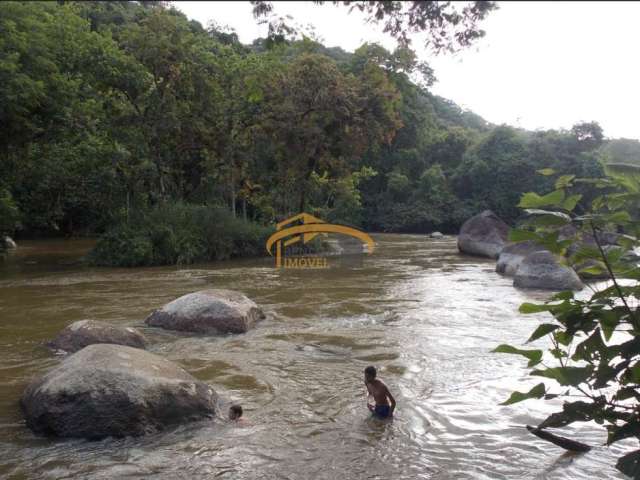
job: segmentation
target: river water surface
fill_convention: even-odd
[[[513,289],[511,281],[494,273],[494,261],[458,255],[453,237],[435,240],[409,235],[376,235],[377,249],[360,267],[319,270],[275,270],[270,259],[231,261],[185,268],[97,269],[84,267],[77,261],[92,245],[87,241],[24,242],[0,268],[0,477],[15,479],[111,478],[276,479],[574,479],[625,478],[612,467],[621,450],[598,447],[584,455],[569,454],[528,434],[523,425],[537,423],[559,406],[536,400],[511,406],[500,406],[513,389],[526,390],[533,385],[521,357],[489,353],[498,343],[522,344],[544,316],[519,315],[517,309],[520,302],[544,300],[548,293]],[[212,385],[225,401],[242,403],[248,423],[240,427],[221,420],[198,422],[142,438],[108,439],[96,442],[42,438],[31,433],[24,425],[17,402],[28,380],[61,362],[42,345],[70,322],[87,318],[141,328],[150,341],[150,351],[178,363],[196,377]],[[189,336],[144,327],[143,320],[153,310],[183,294],[206,288],[227,288],[241,291],[261,305],[268,318],[246,335],[217,337]],[[370,363],[375,365],[399,403],[394,420],[384,421],[369,418],[361,370]],[[563,433],[592,445],[601,445],[606,437],[596,425],[578,424]]]

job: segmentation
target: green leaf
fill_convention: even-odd
[[[619,211],[611,214],[601,215],[603,220],[608,223],[619,224],[623,224],[631,222],[631,218],[628,212],[624,211]]]
[[[549,324],[545,323],[538,326],[534,332],[531,335],[527,341],[527,343],[534,341],[554,331],[560,327],[559,325]]]
[[[526,303],[521,304],[519,308],[519,312],[525,314],[538,313],[548,311],[553,307],[551,305],[543,304],[534,304],[524,302]]]
[[[531,223],[538,226],[562,226],[571,223],[571,217],[565,213],[538,209],[525,209],[526,213],[534,217]]]
[[[633,382],[637,384],[640,383],[640,362],[636,362],[633,366],[628,369],[628,373],[630,374],[630,378]]]
[[[560,385],[567,386],[576,386],[586,381],[590,377],[593,372],[593,368],[589,366],[587,367],[572,367],[569,366],[565,367],[556,367],[543,370],[535,370],[531,372],[531,376],[539,376],[556,380]]]
[[[615,400],[621,400],[619,401],[625,400],[631,398],[635,398],[636,400],[640,400],[640,393],[635,388],[631,387],[624,387],[617,391],[614,397]]]
[[[492,351],[495,353],[499,353],[516,354],[521,355],[529,359],[528,367],[532,367],[541,362],[543,354],[542,350],[528,350],[518,349],[512,346],[506,344],[502,344]]]
[[[607,440],[607,445],[610,445],[618,441],[631,437],[635,437],[640,436],[640,424],[636,422],[632,422],[619,426],[615,425],[611,425],[607,427],[609,434]]]
[[[524,241],[531,240],[535,241],[539,239],[539,235],[534,232],[528,230],[520,229],[510,229],[508,237],[509,241],[514,242],[520,242]]]
[[[555,174],[556,173],[554,169],[550,168],[546,168],[538,170],[536,172],[544,176],[550,176]]]
[[[537,208],[551,206],[559,207],[565,199],[565,194],[563,190],[556,190],[543,196],[540,196],[534,192],[529,192],[522,195],[519,205],[518,206],[522,208]]]
[[[605,264],[599,264],[597,265],[592,265],[587,267],[581,268],[576,272],[579,273],[586,274],[590,275],[599,276],[608,271],[606,269],[604,265]]]
[[[623,456],[619,458],[616,464],[616,468],[624,474],[634,479],[640,478],[640,450],[636,450]]]
[[[559,348],[552,348],[554,349],[549,349],[549,351],[553,356],[555,358],[560,359],[567,358],[569,354],[565,351]]]
[[[502,405],[510,405],[527,399],[534,398],[540,398],[544,396],[546,392],[545,385],[544,383],[540,383],[525,393],[519,392],[517,391],[512,393],[510,397],[505,401],[500,404]]]
[[[573,339],[573,335],[570,334],[564,331],[557,331],[555,332],[554,333],[554,337],[556,341],[562,345],[567,346],[570,344]]]
[[[572,180],[575,178],[575,175],[563,175],[559,177],[558,178],[555,183],[555,188],[557,189],[561,189],[571,185]]]
[[[640,167],[631,164],[611,163],[604,165],[604,171],[606,175],[612,178],[628,190],[636,193],[640,192]]]
[[[574,402],[565,402],[563,405],[563,411],[554,413],[545,419],[538,427],[539,429],[550,428],[557,428],[565,426],[577,421],[589,421],[593,419],[594,415],[601,408],[600,404],[593,402],[576,401]]]
[[[570,290],[566,290],[568,291],[563,291],[556,294],[551,297],[552,300],[569,300],[574,298],[574,292]]]
[[[573,210],[582,197],[583,196],[579,194],[575,194],[570,196],[566,198],[562,204],[562,208],[565,210],[569,211],[573,211]]]
[[[602,260],[602,255],[597,247],[589,246],[586,245],[579,248],[577,252],[571,257],[572,263],[580,263],[586,260],[593,260],[598,261]]]

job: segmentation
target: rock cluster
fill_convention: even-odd
[[[23,393],[20,403],[28,427],[39,434],[94,439],[109,437],[138,436],[190,421],[214,416],[217,412],[218,396],[212,387],[196,379],[176,364],[144,350],[147,343],[145,337],[136,329],[90,320],[82,320],[69,325],[47,344],[50,348],[72,354],[64,359],[59,365],[30,383]],[[240,293],[227,290],[205,290],[182,296],[152,313],[146,320],[146,324],[173,330],[201,333],[244,333],[265,317],[262,310],[252,301]]]

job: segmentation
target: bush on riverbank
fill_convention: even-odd
[[[235,218],[224,208],[196,205],[174,204],[160,206],[150,211],[135,212],[130,217],[105,233],[98,241],[88,258],[91,264],[101,266],[120,266],[129,267],[159,265],[188,264],[204,261],[219,260],[244,256],[257,256],[265,252],[265,242],[273,229],[252,222],[248,222]]]

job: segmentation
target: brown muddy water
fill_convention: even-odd
[[[514,388],[524,390],[536,383],[526,378],[525,364],[519,357],[489,353],[499,343],[522,344],[543,316],[521,316],[517,311],[519,303],[545,299],[546,293],[513,289],[511,281],[494,273],[494,262],[458,255],[453,237],[437,240],[414,235],[376,235],[377,251],[360,267],[319,270],[275,270],[270,259],[233,261],[182,268],[170,267],[127,269],[86,268],[77,261],[91,245],[88,241],[24,241],[0,268],[0,477],[15,479],[111,478],[268,479],[568,479],[623,478],[613,467],[621,449],[598,447],[584,455],[569,454],[527,433],[524,424],[536,424],[560,405],[534,401],[511,406],[499,406]],[[142,438],[108,439],[96,442],[42,438],[30,433],[22,419],[17,402],[28,380],[61,362],[41,345],[69,323],[86,318],[141,328],[151,341],[150,351],[180,364],[198,378],[214,386],[223,399],[243,404],[249,423],[241,428],[220,420],[198,422]],[[236,336],[191,336],[144,327],[143,320],[154,309],[183,294],[210,287],[240,290],[262,306],[268,318],[247,334]],[[367,411],[361,370],[374,363],[398,400],[397,416],[391,421],[372,420]],[[580,424],[563,432],[592,445],[601,445],[606,437],[596,425]]]

